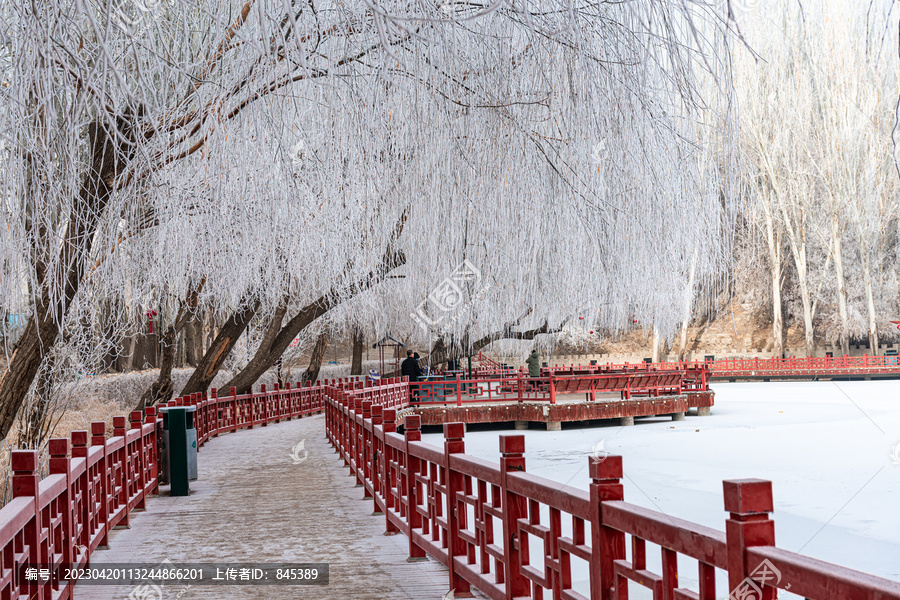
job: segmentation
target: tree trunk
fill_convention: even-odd
[[[801,294],[801,301],[804,315],[805,352],[808,357],[814,355],[815,347],[812,306],[812,301],[808,283],[808,258],[806,250],[806,211],[801,199],[795,199],[788,209],[789,199],[783,196],[779,196],[779,200],[784,228],[788,239],[792,257],[795,265]]]
[[[115,315],[123,310],[120,302],[107,299],[103,301],[101,311],[101,321],[100,325],[102,342],[110,348],[102,360],[102,370],[106,372],[116,369],[119,353],[119,339],[115,336],[116,330],[114,325]]]
[[[689,324],[688,318],[685,318],[682,323],[680,334],[679,342],[678,361],[682,362],[686,360],[687,352],[687,332]]]
[[[304,385],[308,382],[314,382],[318,380],[322,362],[327,348],[328,340],[327,330],[323,330],[318,336],[312,352],[309,365],[302,375],[301,381]]]
[[[143,394],[138,404],[133,410],[141,410],[160,402],[168,402],[174,394],[174,386],[171,375],[175,357],[177,328],[175,323],[169,325],[160,339],[161,350],[160,373],[158,380],[151,385]]]
[[[698,250],[695,248],[690,265],[688,282],[685,293],[684,315],[681,327],[679,344],[678,361],[684,361],[686,357],[687,345],[687,330],[691,320],[691,309],[694,292],[694,285],[696,270],[696,264],[698,257]]]
[[[804,322],[805,344],[805,353],[807,357],[814,356],[815,346],[812,307],[812,301],[808,283],[808,260],[805,242],[805,232],[802,219],[798,217],[796,231],[782,201],[782,212],[788,236],[789,245],[797,274],[798,284],[800,288]]]
[[[73,205],[59,252],[59,269],[47,274],[39,260],[36,265],[37,279],[41,284],[34,312],[29,320],[0,381],[0,438],[6,437],[44,358],[54,345],[72,301],[79,288],[98,224],[105,211],[116,176],[124,158],[119,137],[115,143],[98,121],[88,126],[92,160]],[[130,124],[119,118],[118,123],[124,139],[131,139]],[[56,278],[53,282],[44,280],[45,275]]]
[[[223,388],[235,387],[238,394],[246,393],[252,386],[275,362],[284,352],[295,337],[315,320],[339,304],[336,293],[328,293],[305,306],[278,332],[270,342],[264,339],[254,356],[245,368],[231,379]],[[405,264],[406,258],[401,252],[387,253],[377,271],[368,274],[352,286],[346,299],[351,298],[380,282],[390,270]]]
[[[875,306],[868,249],[865,245],[861,245],[862,263],[868,315],[868,335],[871,355],[877,355],[879,350],[878,346],[879,342],[878,338]]]
[[[38,380],[37,387],[33,396],[33,402],[27,406],[27,415],[20,434],[18,444],[20,448],[39,449],[42,442],[49,433],[52,417],[51,410],[52,388],[52,378],[54,354],[50,354],[47,358],[44,367]]]
[[[203,350],[203,335],[202,328],[203,320],[200,315],[193,315],[185,325],[184,332],[185,359],[188,365],[195,368],[198,366],[202,358]]]
[[[776,358],[781,358],[784,353],[783,330],[783,319],[781,293],[781,246],[780,237],[776,234],[774,221],[772,213],[771,198],[767,197],[764,203],[764,212],[766,227],[766,237],[771,270],[773,325],[773,353]]]
[[[448,352],[447,347],[442,337],[439,337],[433,345],[427,358],[430,369],[443,369],[448,359]]]
[[[652,348],[651,359],[652,363],[656,363],[660,362],[660,358],[661,354],[660,350],[661,340],[661,336],[658,327],[654,324],[653,328],[652,337]]]
[[[300,310],[284,327],[274,331],[269,340],[266,335],[253,357],[244,369],[223,386],[224,390],[234,386],[239,394],[246,393],[265,371],[269,369],[288,347],[291,341],[312,322],[332,308],[335,301],[324,296]]]
[[[244,332],[261,304],[257,299],[252,305],[248,305],[231,316],[220,328],[219,332],[207,350],[181,392],[181,397],[196,392],[205,392],[216,376],[238,340]]]
[[[121,363],[120,371],[125,372],[134,370],[134,357],[137,350],[137,341],[138,333],[135,329],[129,336],[128,341],[129,348]]]
[[[781,358],[784,356],[783,317],[781,291],[781,270],[780,265],[773,268],[771,276],[772,280],[772,292],[773,298],[772,302],[773,312],[773,353],[776,358]]]
[[[849,355],[849,321],[847,291],[845,281],[842,257],[840,227],[836,218],[832,220],[832,245],[834,250],[835,270],[837,282],[838,293],[839,313],[841,321],[840,347],[842,356]]]
[[[365,342],[364,333],[361,327],[355,325],[352,330],[351,349],[351,363],[350,376],[358,376],[363,375],[362,358]]]
[[[508,324],[500,331],[487,335],[471,344],[469,347],[469,355],[473,355],[479,353],[486,347],[496,341],[503,339],[534,340],[538,335],[547,334],[558,333],[565,324],[565,321],[556,328],[550,330],[548,322],[545,321],[541,327],[524,331],[513,331],[512,329],[521,319],[520,317],[516,322]],[[462,354],[461,351],[454,354]],[[454,355],[450,358],[456,358]]]
[[[812,317],[812,307],[811,296],[809,291],[805,260],[804,261],[802,274],[798,267],[798,276],[801,295],[801,299],[804,315],[805,341],[805,351],[807,357],[814,356],[815,349],[814,328]]]
[[[204,321],[203,327],[204,335],[202,352],[205,353],[212,345],[219,332],[219,326],[212,311],[210,311],[207,317]]]

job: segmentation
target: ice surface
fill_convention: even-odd
[[[532,431],[469,431],[466,436],[466,453],[498,462],[498,435],[523,432],[526,437],[526,471],[587,490],[589,454],[601,440],[607,452],[624,456],[624,488],[626,501],[724,531],[722,479],[755,477],[773,480],[777,546],[890,579],[900,580],[900,466],[892,456],[892,449],[900,443],[900,381],[834,382],[729,383],[713,385],[717,400],[710,417],[688,416],[685,422],[674,422],[667,418],[638,419],[635,427],[603,426],[565,429],[560,432]],[[696,563],[680,559],[680,585],[696,589]],[[648,544],[648,567],[660,564],[656,547]],[[719,598],[729,594],[722,572],[717,574]],[[425,434],[424,441],[441,444],[441,434]],[[577,573],[581,588],[586,582],[586,573]]]

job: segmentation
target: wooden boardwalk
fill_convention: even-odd
[[[331,583],[327,586],[254,585],[248,586],[195,585],[185,591],[182,586],[165,586],[162,599],[308,599],[325,600],[400,598],[423,600],[440,599],[449,591],[447,570],[437,561],[407,563],[408,541],[404,535],[384,536],[385,518],[372,516],[373,502],[362,499],[362,492],[325,438],[324,417],[320,415],[226,435],[212,440],[199,451],[199,480],[192,483],[191,497],[169,497],[166,492],[149,500],[147,512],[132,513],[131,528],[114,531],[110,537],[110,549],[96,553],[91,566],[99,567],[104,563],[147,563],[152,567],[167,559],[175,563],[269,562],[275,563],[329,562]],[[75,589],[75,599],[130,599],[132,587],[78,584]],[[298,465],[290,456],[293,447],[303,440],[308,457]]]

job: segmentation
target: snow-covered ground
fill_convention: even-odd
[[[465,452],[496,462],[498,458],[498,434],[525,433],[527,471],[587,490],[589,455],[601,440],[606,451],[624,456],[626,501],[724,531],[722,479],[757,477],[773,481],[777,546],[894,580],[900,580],[900,381],[855,382],[728,383],[714,385],[717,400],[711,417],[688,416],[684,423],[662,418],[639,420],[634,427],[607,426],[566,429],[560,432],[468,431]],[[696,589],[696,563],[680,559],[680,585]],[[717,574],[719,598],[729,595],[723,573]],[[648,566],[656,571],[658,552],[648,544]],[[441,444],[441,434],[425,434],[425,441]],[[586,570],[579,564],[579,587],[586,585]],[[633,587],[633,598],[648,598]]]

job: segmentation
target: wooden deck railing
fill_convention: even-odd
[[[556,403],[556,396],[563,394],[584,394],[587,401],[594,401],[598,393],[618,393],[623,401],[638,396],[678,395],[690,391],[708,391],[708,370],[701,367],[677,370],[579,374],[546,372],[544,376],[531,378],[521,371],[503,375],[496,373],[483,373],[470,379],[457,373],[454,379],[437,379],[410,384],[410,404],[417,406],[439,403],[454,403],[460,406],[464,404],[523,401]]]
[[[49,475],[41,480],[37,451],[13,450],[11,457],[13,499],[0,510],[0,600],[27,598],[31,600],[65,600],[74,596],[74,584],[25,579],[25,568],[86,567],[94,550],[108,544],[109,533],[114,527],[128,525],[131,511],[144,508],[147,498],[159,492],[158,431],[163,427],[155,406],[132,413],[127,421],[125,416],[113,416],[113,436],[107,439],[107,424],[101,421],[91,423],[91,431],[73,431],[70,438],[49,440]],[[208,399],[199,394],[170,401],[169,406],[196,405],[195,425],[199,445],[220,434],[324,411],[325,386],[315,386],[265,392],[265,386],[257,393],[218,397],[214,389]]]
[[[795,357],[762,359],[758,358],[731,358],[703,361],[644,363],[610,363],[591,365],[565,365],[555,364],[541,369],[542,376],[580,376],[609,373],[623,373],[704,370],[710,378],[801,376],[855,376],[900,374],[900,356],[872,356],[866,355],[854,357]],[[509,377],[525,372],[525,368],[510,368],[504,369],[491,366],[473,369],[473,376],[478,378]]]
[[[499,464],[465,454],[463,423],[445,423],[443,448],[422,442],[418,415],[404,416],[404,435],[397,434],[397,410],[379,405],[376,400],[349,386],[326,389],[326,427],[328,437],[373,504],[375,512],[384,516],[386,533],[403,533],[408,539],[410,561],[430,555],[448,567],[448,587],[461,596],[475,588],[491,599],[627,600],[628,581],[651,589],[655,600],[715,600],[718,573],[721,590],[731,590],[731,598],[771,600],[781,588],[814,600],[900,600],[900,584],[775,547],[772,487],[769,481],[752,479],[723,481],[724,508],[728,515],[723,532],[624,502],[623,464],[620,456],[589,457],[589,490],[581,490],[526,472],[523,435],[501,435]],[[679,556],[693,558],[697,563],[696,584],[692,590],[679,584]],[[655,545],[660,553],[659,573],[648,569],[647,543]],[[572,566],[580,560],[587,570],[582,576]],[[387,384],[395,390],[408,385],[402,382]],[[579,576],[586,579],[580,590],[575,587]]]

